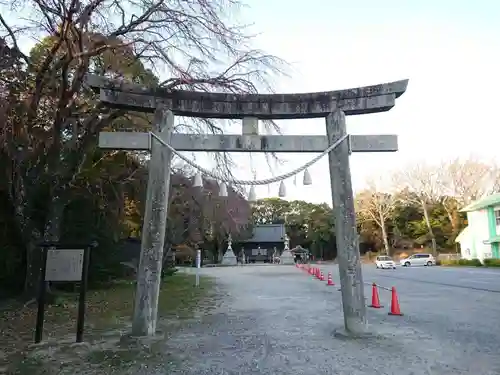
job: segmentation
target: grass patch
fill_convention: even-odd
[[[87,295],[87,304],[84,339],[89,345],[74,345],[76,326],[78,294],[62,293],[54,305],[46,307],[43,345],[32,347],[36,315],[36,305],[25,307],[14,302],[0,312],[0,331],[2,335],[0,342],[0,374],[4,371],[11,374],[63,374],[65,369],[72,374],[76,372],[74,366],[87,366],[86,370],[96,370],[88,373],[107,373],[118,364],[129,367],[142,361],[151,361],[161,355],[161,340],[145,344],[124,341],[122,335],[129,330],[133,308],[135,292],[135,282],[121,281],[106,289],[89,291]],[[176,274],[165,279],[160,290],[158,329],[167,333],[178,325],[179,321],[193,317],[196,310],[211,307],[210,298],[213,282],[208,278],[202,278],[199,288],[194,287],[195,275]],[[49,369],[40,363],[50,364]]]

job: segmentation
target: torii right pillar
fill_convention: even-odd
[[[336,234],[337,256],[341,286],[342,300],[346,333],[353,335],[362,335],[366,333],[367,324],[366,315],[366,307],[364,295],[364,286],[360,261],[359,240],[357,229],[349,160],[350,150],[348,138],[329,153],[329,164],[333,207],[335,218],[335,228]],[[326,130],[330,145],[347,134],[345,114],[340,108],[326,116]]]

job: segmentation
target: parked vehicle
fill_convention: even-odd
[[[400,265],[407,267],[412,266],[431,266],[436,265],[436,261],[434,257],[430,254],[421,253],[419,254],[414,254],[407,258],[403,259],[400,260]]]
[[[395,269],[396,267],[396,265],[392,258],[388,256],[377,256],[376,259],[375,264],[376,262],[376,268],[387,269],[385,268],[390,269],[390,268]]]

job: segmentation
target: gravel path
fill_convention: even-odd
[[[370,330],[376,334],[373,338],[362,340],[345,339],[334,336],[334,332],[343,326],[340,292],[337,287],[328,287],[293,267],[285,266],[246,267],[203,269],[203,273],[216,277],[221,303],[215,311],[183,329],[166,343],[165,350],[178,358],[173,369],[169,368],[168,374],[271,374],[275,375],[286,374],[324,375],[329,374],[395,374],[399,375],[438,374],[472,374],[491,375],[500,373],[500,328],[497,323],[500,318],[500,293],[449,286],[457,274],[446,283],[439,279],[433,284],[417,281],[432,281],[432,273],[420,275],[418,270],[390,270],[376,272],[370,267],[365,270],[365,280],[398,287],[404,317],[387,316],[387,309],[369,310]],[[334,282],[338,282],[336,266],[325,266],[324,271],[334,271]],[[389,293],[382,291],[381,298],[386,307],[389,303]],[[367,286],[365,295],[370,298],[371,287]],[[436,268],[430,271],[437,275],[440,270]]]

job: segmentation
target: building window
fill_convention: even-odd
[[[497,209],[493,212],[495,212],[495,218],[496,226],[500,226],[500,209]]]

